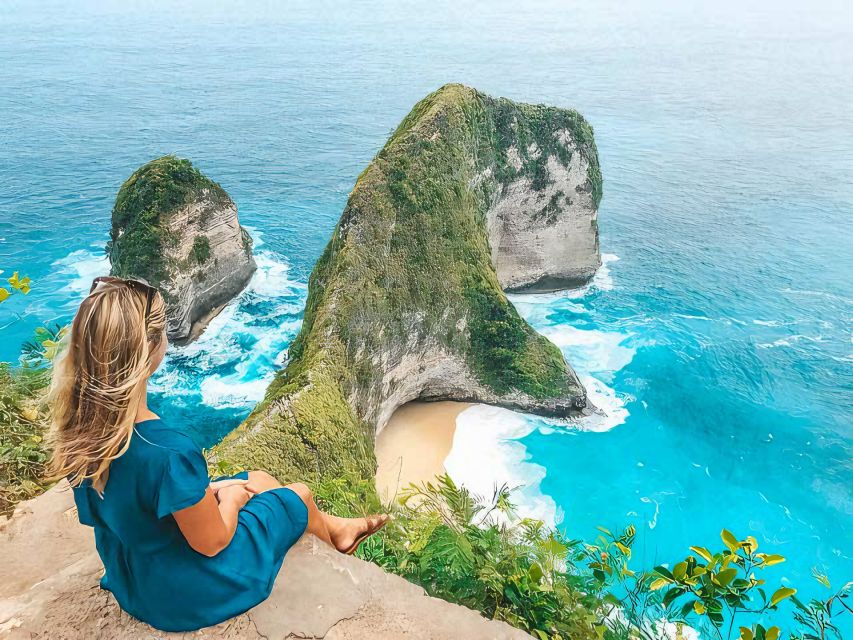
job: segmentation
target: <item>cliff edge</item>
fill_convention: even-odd
[[[358,558],[340,554],[310,535],[289,550],[274,589],[268,599],[242,616],[196,632],[162,633],[122,612],[112,595],[98,587],[103,568],[96,551],[92,529],[78,523],[70,488],[64,481],[40,497],[20,504],[11,519],[0,519],[0,554],[3,578],[0,582],[0,638],[12,640],[90,640],[182,639],[280,640],[302,638],[338,640],[373,638],[407,638],[411,640],[522,640],[530,636],[501,622],[487,620],[469,609],[427,596],[423,589]]]
[[[236,205],[222,188],[199,171],[187,160],[166,156],[147,163],[134,172],[119,190],[112,214],[111,240],[108,246],[112,275],[143,278],[160,290],[167,304],[167,332],[170,340],[180,343],[194,339],[214,315],[245,287],[256,267],[252,254],[250,236],[239,224]]]
[[[502,289],[547,282],[580,282],[592,275],[599,262],[595,210],[601,194],[601,180],[591,128],[577,112],[494,99],[463,85],[446,85],[417,104],[358,179],[334,233],[312,273],[302,329],[290,348],[288,363],[249,418],[217,448],[216,455],[243,468],[265,468],[283,480],[346,477],[372,478],[374,471],[373,440],[397,407],[414,399],[447,399],[494,404],[537,414],[566,417],[586,408],[586,392],[556,346],[531,328],[508,301]],[[529,245],[516,239],[515,226],[542,240]],[[560,260],[561,242],[581,249]]]

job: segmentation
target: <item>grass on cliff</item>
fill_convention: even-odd
[[[50,371],[42,367],[17,367],[7,363],[0,363],[0,515],[9,515],[17,503],[40,494],[48,485],[43,479],[48,458],[43,442],[47,426],[47,416],[43,401],[50,379]]]
[[[166,279],[169,266],[164,255],[164,249],[176,243],[176,238],[167,230],[166,223],[169,214],[191,201],[205,189],[210,198],[216,201],[228,199],[227,195],[219,185],[205,176],[187,160],[168,155],[149,162],[135,171],[122,186],[117,195],[112,214],[111,240],[108,246],[113,274],[124,277],[133,276],[144,278],[156,287]],[[203,246],[194,252],[197,259],[204,257]]]

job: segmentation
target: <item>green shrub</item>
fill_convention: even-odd
[[[593,544],[569,539],[538,521],[516,518],[508,487],[497,488],[489,499],[477,498],[444,475],[429,483],[407,488],[398,505],[391,506],[394,518],[388,526],[361,546],[357,555],[422,586],[431,595],[475,609],[490,618],[502,620],[541,639],[659,640],[666,637],[687,638],[690,627],[700,631],[703,638],[754,640],[782,640],[779,626],[766,627],[755,619],[770,617],[786,598],[796,605],[790,640],[841,640],[832,617],[851,610],[847,601],[853,582],[833,592],[826,577],[815,571],[815,578],[833,593],[830,597],[805,604],[795,598],[796,589],[784,586],[765,593],[765,581],[753,575],[785,561],[779,554],[759,553],[757,541],[751,536],[741,541],[725,529],[721,534],[725,547],[716,554],[702,547],[691,547],[692,554],[680,562],[637,572],[629,567],[635,535],[633,525],[616,534],[604,528]],[[364,491],[341,477],[318,484],[315,490],[322,507],[349,518],[377,510],[378,505],[361,503]]]
[[[9,514],[19,501],[28,499],[42,492],[46,487],[43,477],[48,456],[43,444],[43,439],[47,424],[47,417],[43,405],[43,397],[49,382],[49,370],[42,367],[13,367],[8,363],[0,363],[0,514]]]
[[[201,235],[197,235],[194,239],[192,250],[193,257],[199,265],[204,264],[210,258],[211,252],[209,240],[206,236]]]

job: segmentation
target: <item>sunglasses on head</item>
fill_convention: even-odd
[[[146,297],[146,303],[144,315],[144,321],[148,321],[152,305],[157,289],[142,279],[135,279],[123,278],[112,276],[98,276],[93,281],[90,290],[90,294],[95,291],[98,285],[102,283],[111,284],[123,284],[134,290],[144,293]]]

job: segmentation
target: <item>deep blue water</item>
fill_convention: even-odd
[[[641,3],[367,3],[236,3],[214,9],[198,3],[5,2],[0,18],[0,270],[21,270],[34,279],[33,292],[0,305],[0,359],[16,359],[20,345],[41,322],[67,321],[93,276],[107,269],[103,254],[111,206],[121,182],[139,165],[166,152],[188,157],[229,192],[259,243],[259,273],[246,293],[193,346],[172,352],[156,383],[159,410],[209,446],[248,413],[297,330],[308,275],[336,223],[355,178],[418,98],[449,81],[465,82],[492,94],[577,108],[594,124],[605,181],[600,217],[602,252],[615,256],[597,285],[573,295],[515,298],[522,313],[557,342],[592,385],[607,415],[598,431],[536,424],[518,439],[530,461],[546,470],[536,490],[551,500],[571,535],[592,536],[596,525],[639,524],[642,561],[674,560],[692,544],[714,544],[723,525],[790,557],[774,574],[808,591],[811,566],[824,568],[836,584],[853,578],[853,374],[853,283],[853,12],[840,3],[662,2]]]

